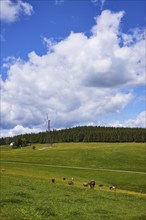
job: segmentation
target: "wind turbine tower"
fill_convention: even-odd
[[[47,117],[47,127],[49,133],[50,131],[50,121]]]

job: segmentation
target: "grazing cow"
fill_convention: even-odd
[[[105,186],[102,184],[97,185],[100,187],[101,187]]]
[[[95,183],[94,179],[93,181],[92,179],[89,183],[91,189],[94,189]]]
[[[83,185],[84,187],[88,187],[88,183],[86,182],[84,182]]]
[[[63,180],[66,180],[66,178],[63,178]]]
[[[73,181],[69,181],[68,184],[69,185],[74,185],[74,182]]]
[[[113,186],[109,186],[109,189],[112,190],[116,190],[116,187],[112,185]]]
[[[55,183],[55,178],[52,178],[52,183]]]

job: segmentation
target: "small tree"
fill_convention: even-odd
[[[17,138],[14,140],[14,143],[13,148],[18,148],[27,146],[26,139],[24,138],[19,138],[21,137]]]
[[[23,138],[21,138],[21,143],[23,147],[26,146],[27,146],[26,140],[23,136]]]
[[[17,148],[22,147],[22,142],[21,138],[17,138],[15,141],[15,147]]]

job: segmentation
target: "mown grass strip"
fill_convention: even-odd
[[[32,166],[41,166],[46,167],[59,168],[74,169],[86,170],[99,171],[114,172],[125,173],[142,174],[146,175],[146,172],[133,171],[123,170],[108,169],[98,168],[81,167],[68,166],[58,165],[42,164],[34,163],[22,162],[6,161],[0,161],[3,163],[7,163],[20,164],[24,164]]]

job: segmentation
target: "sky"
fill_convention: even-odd
[[[10,136],[27,133],[45,131],[47,128],[47,119],[51,120],[51,129],[61,129],[87,125],[102,126],[127,127],[146,127],[145,85],[146,87],[145,58],[146,53],[145,32],[146,1],[142,0],[40,0],[0,0],[0,16],[1,28],[0,35],[1,57],[0,61],[1,85],[1,137]]]

